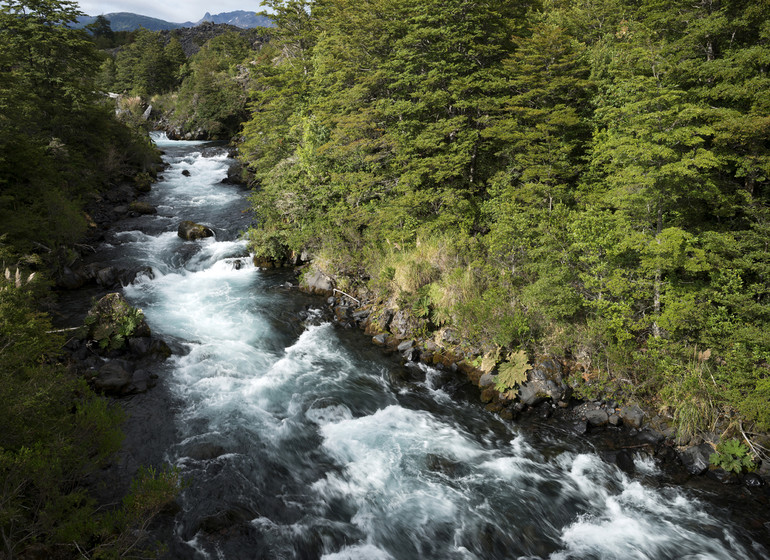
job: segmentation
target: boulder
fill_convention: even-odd
[[[115,360],[104,364],[98,371],[96,376],[93,381],[94,388],[107,394],[119,394],[132,382],[132,374],[124,368],[122,364]]]
[[[304,289],[311,293],[325,295],[331,294],[334,288],[334,283],[332,279],[316,268],[312,268],[302,276],[301,283]]]
[[[56,280],[57,287],[69,290],[74,290],[83,286],[86,281],[86,277],[79,271],[74,271],[65,266],[61,270]]]
[[[688,448],[680,453],[680,458],[683,464],[689,473],[695,475],[702,475],[709,469],[709,459],[714,450],[709,444],[703,443],[702,444]]]
[[[638,429],[642,426],[644,413],[638,406],[634,405],[622,407],[619,413],[620,417],[625,425]]]
[[[528,380],[520,386],[519,394],[519,398],[521,402],[530,406],[535,406],[547,398],[551,398],[554,402],[561,401],[567,398],[568,387],[564,381],[562,375],[562,367],[559,362],[551,358],[545,358],[536,364],[527,374]]]
[[[185,169],[183,170],[182,170],[181,174],[186,177],[190,177],[191,176],[191,172],[189,170]]]
[[[389,327],[391,332],[400,338],[407,336],[413,329],[414,321],[410,313],[404,310],[399,310],[394,314]]]
[[[133,201],[129,206],[129,210],[138,214],[145,215],[151,215],[157,213],[157,209],[149,203],[141,201]]]
[[[214,236],[214,232],[206,226],[187,220],[180,223],[178,227],[178,236],[183,239],[190,241]]]
[[[597,409],[593,410],[585,411],[585,417],[590,426],[595,427],[600,427],[606,425],[608,422],[608,416],[607,412],[602,409]]]
[[[383,333],[378,335],[374,336],[372,340],[374,344],[381,346],[382,346],[386,345],[387,341],[387,337],[388,335]]]

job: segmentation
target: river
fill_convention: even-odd
[[[465,383],[451,374],[387,356],[360,332],[344,329],[324,319],[321,300],[302,295],[288,285],[290,273],[255,269],[240,234],[250,223],[247,194],[241,187],[222,184],[229,163],[223,152],[203,155],[204,142],[173,142],[156,133],[153,137],[170,165],[144,200],[158,207],[158,214],[120,220],[97,253],[100,261],[152,268],[153,273],[124,288],[125,297],[143,310],[154,333],[169,341],[176,353],[159,368],[160,386],[126,404],[131,416],[127,445],[136,462],[155,458],[178,466],[188,483],[179,499],[180,509],[167,524],[165,535],[169,558],[377,560],[383,559],[705,559],[768,558],[767,550],[744,529],[734,511],[711,502],[707,493],[670,484],[651,457],[638,453],[633,477],[602,461],[588,440],[555,427],[505,422],[485,411]],[[176,233],[180,220],[192,220],[213,227],[216,237],[194,242],[181,240]]]

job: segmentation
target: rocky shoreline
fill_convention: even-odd
[[[345,327],[362,329],[372,337],[372,342],[383,347],[386,352],[399,354],[405,362],[419,362],[438,369],[461,375],[477,389],[479,398],[489,412],[497,414],[504,420],[521,421],[530,418],[548,421],[576,434],[603,441],[598,450],[604,460],[615,464],[628,473],[633,472],[633,464],[628,449],[634,449],[658,460],[673,483],[684,485],[693,477],[707,479],[734,489],[740,487],[770,500],[770,464],[760,463],[755,471],[737,474],[709,464],[718,438],[715,433],[684,441],[678,438],[672,419],[642,403],[621,403],[615,398],[598,393],[593,400],[577,399],[575,381],[585,372],[576,364],[550,356],[539,356],[527,374],[527,381],[521,384],[516,399],[507,398],[496,389],[491,367],[479,367],[484,357],[483,353],[461,348],[451,331],[443,330],[433,337],[422,337],[417,334],[417,321],[406,311],[390,307],[366,289],[347,293],[335,288],[335,280],[296,256],[289,264],[301,266],[298,288],[306,292],[323,296],[335,321]]]

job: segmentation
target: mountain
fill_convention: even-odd
[[[175,23],[147,16],[127,12],[109,13],[103,15],[109,20],[112,31],[132,31],[142,27],[151,31],[170,30],[182,28],[194,27],[204,22],[223,23],[233,25],[241,28],[272,27],[273,24],[269,17],[257,15],[254,11],[234,11],[211,15],[208,11],[202,19],[196,22]],[[78,23],[75,27],[81,28],[96,21],[96,16],[84,16],[78,19]]]
[[[127,12],[120,12],[116,13],[103,14],[110,22],[110,26],[113,31],[132,31],[142,27],[151,31],[167,30],[180,28],[187,25],[176,23],[172,23],[164,20]],[[96,16],[85,16],[79,18],[77,27],[83,27],[95,21]]]
[[[270,18],[262,15],[259,15],[253,11],[237,10],[239,11],[226,12],[212,15],[208,12],[196,23],[191,25],[197,25],[204,22],[222,23],[236,26],[241,28],[270,27],[274,25]]]

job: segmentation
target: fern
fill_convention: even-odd
[[[532,367],[528,362],[526,353],[522,350],[519,351],[508,355],[508,360],[499,366],[499,372],[497,376],[495,388],[506,397],[513,400],[518,394],[518,386],[527,381],[527,373]]]

